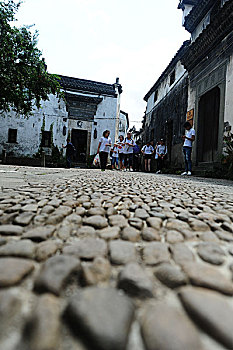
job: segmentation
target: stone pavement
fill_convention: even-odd
[[[233,187],[231,182],[137,173],[124,173],[107,171],[74,169],[70,170],[0,166],[0,350],[189,350],[210,350],[233,349]]]

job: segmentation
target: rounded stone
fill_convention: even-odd
[[[98,215],[96,215],[86,218],[83,219],[83,224],[85,225],[89,225],[97,229],[101,229],[106,227],[108,226],[108,222],[107,219],[102,216]]]
[[[157,230],[152,227],[144,227],[142,231],[142,238],[146,241],[160,241],[161,239],[160,235],[159,235]]]
[[[94,228],[95,227],[89,226],[80,226],[82,227],[78,228],[76,235],[80,238],[85,237],[94,237],[96,236],[96,232]]]
[[[182,242],[184,241],[184,239],[183,235],[179,232],[174,230],[171,230],[167,232],[166,236],[166,240],[167,242],[172,244]]]
[[[164,284],[168,286],[170,288],[176,288],[181,286],[187,284],[188,280],[187,276],[176,266],[175,266],[168,264],[161,264],[155,271],[154,273],[157,278]]]
[[[164,302],[158,302],[154,305],[148,305],[143,311],[140,322],[141,324],[142,334],[147,350],[198,350],[203,348],[196,328],[186,315]]]
[[[140,240],[140,231],[132,227],[125,227],[122,232],[121,235],[122,239],[133,242],[136,242]]]
[[[198,245],[197,250],[198,255],[205,261],[215,265],[221,265],[224,263],[225,259],[225,253],[224,251],[218,244],[214,243],[202,243]]]

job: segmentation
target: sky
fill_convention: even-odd
[[[138,130],[141,126],[141,122],[146,108],[146,103],[143,98],[153,85],[174,56],[184,41],[189,39],[189,35],[182,26],[182,11],[177,9],[179,1],[174,0],[66,0],[24,0],[17,15],[19,25],[30,25],[34,24],[39,33],[38,47],[42,52],[48,67],[48,72],[79,78],[114,84],[118,76],[123,88],[123,92],[121,96],[121,109],[129,114],[130,126],[135,125]]]

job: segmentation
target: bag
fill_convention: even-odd
[[[94,156],[93,165],[96,167],[98,167],[100,163],[100,161],[99,154],[96,154],[95,158]]]

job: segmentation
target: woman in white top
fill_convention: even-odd
[[[128,166],[130,171],[133,171],[133,166],[132,168],[133,162],[133,149],[136,144],[134,140],[132,139],[130,131],[129,133],[128,131],[127,136],[124,141],[124,170],[126,171]]]
[[[146,172],[150,172],[151,170],[151,162],[152,156],[154,152],[153,146],[152,146],[150,142],[147,142],[147,144],[143,146],[142,150],[141,151],[144,157],[145,166],[145,170]]]
[[[105,171],[107,163],[108,155],[110,153],[111,145],[111,138],[109,137],[110,133],[110,131],[109,130],[105,130],[103,133],[103,136],[100,138],[98,147],[97,151],[97,155],[99,152],[100,160],[101,170],[104,171]]]

